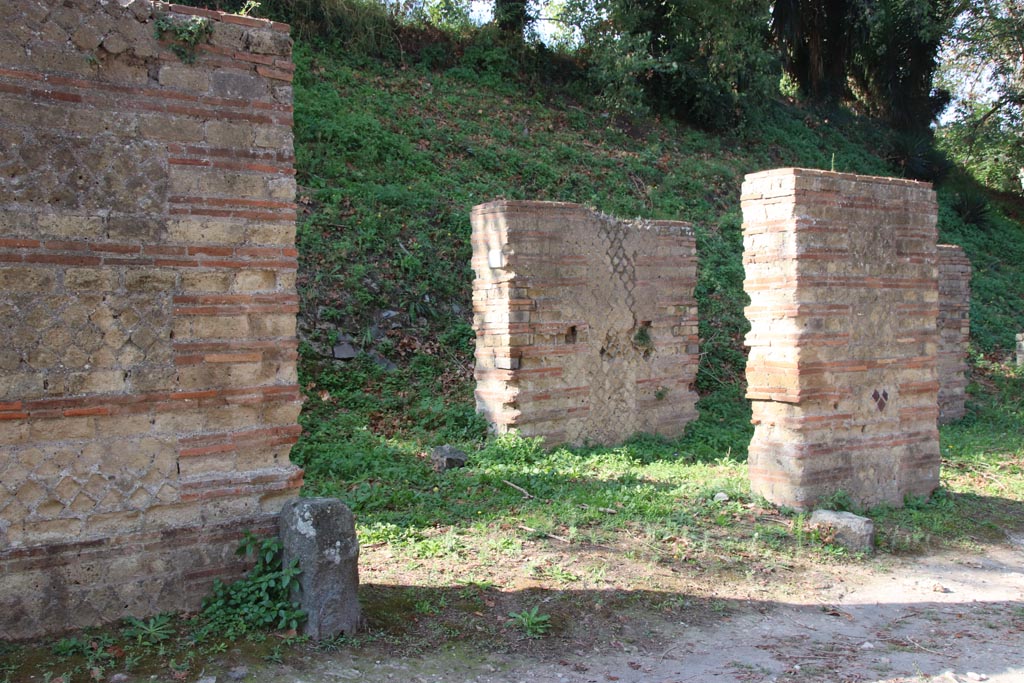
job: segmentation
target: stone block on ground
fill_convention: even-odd
[[[357,631],[360,623],[360,608],[357,595],[359,547],[351,511],[339,500],[328,498],[290,500],[283,508],[280,518],[280,533],[283,546],[283,560],[286,567],[295,559],[299,559],[299,587],[293,597],[308,615],[302,632],[315,640],[331,639],[343,633],[351,635]]]
[[[335,345],[332,349],[332,354],[335,359],[344,360],[350,360],[356,358],[360,352],[349,342],[342,342]]]
[[[808,525],[812,528],[828,530],[833,536],[833,543],[853,552],[869,552],[873,550],[874,544],[874,526],[872,520],[852,513],[826,510],[816,510],[812,514]]]
[[[446,444],[434,448],[431,453],[431,462],[435,471],[440,472],[465,466],[467,461],[467,455],[462,451],[450,445]]]

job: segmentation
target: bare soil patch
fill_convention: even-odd
[[[452,601],[435,614],[408,614],[406,600],[395,607],[405,614],[405,632],[387,634],[393,623],[357,647],[341,643],[335,652],[306,650],[282,665],[250,671],[251,680],[266,683],[281,681],[316,683],[348,680],[438,682],[511,683],[515,681],[593,683],[618,680],[624,683],[696,681],[806,683],[821,681],[882,683],[985,680],[1004,683],[1024,681],[1024,547],[1011,541],[972,552],[959,551],[914,558],[883,557],[839,565],[816,562],[740,577],[650,567],[645,571],[615,573],[615,580],[635,585],[585,585],[553,589],[522,580],[500,588],[481,588],[475,599],[465,585],[422,592],[420,611],[430,602]],[[551,614],[554,628],[548,636],[532,639],[515,630],[505,614],[527,602]],[[403,572],[382,566],[366,575],[370,615],[405,589],[400,585],[375,582],[374,573],[387,580]],[[574,562],[550,545],[539,542],[538,554],[570,568],[600,559],[600,552]],[[455,633],[459,610],[469,611],[468,631]],[[479,568],[463,566],[450,568],[450,577]]]

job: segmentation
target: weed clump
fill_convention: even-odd
[[[291,599],[291,591],[297,584],[300,572],[297,558],[288,568],[282,565],[282,545],[277,537],[260,538],[247,531],[237,550],[237,554],[255,558],[255,563],[246,576],[230,584],[215,580],[210,596],[205,600],[198,620],[202,623],[196,631],[196,639],[200,641],[214,633],[232,639],[255,630],[278,629],[297,629],[307,616]]]

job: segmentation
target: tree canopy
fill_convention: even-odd
[[[939,81],[955,94],[954,111],[939,129],[940,138],[945,147],[983,183],[995,189],[1020,193],[1024,184],[1024,54],[1024,4],[1019,0],[975,0],[963,3],[962,11],[947,40]]]
[[[857,102],[866,111],[902,131],[925,131],[949,100],[948,92],[933,88],[933,78],[939,63],[939,49],[960,8],[951,0],[776,0],[772,14],[772,31],[786,70],[807,96],[821,100]]]

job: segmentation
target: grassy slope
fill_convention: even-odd
[[[471,358],[469,211],[473,205],[497,198],[526,198],[580,202],[619,216],[684,219],[695,223],[702,261],[699,288],[704,359],[698,385],[703,392],[726,388],[734,397],[742,373],[744,332],[739,197],[743,173],[786,164],[828,168],[834,162],[837,169],[876,174],[888,171],[885,162],[865,149],[871,130],[855,125],[805,125],[803,112],[776,106],[742,135],[717,137],[666,122],[643,120],[621,125],[613,118],[559,93],[558,85],[527,84],[509,77],[515,58],[492,46],[468,46],[453,67],[439,69],[352,57],[338,49],[297,46],[296,125],[299,178],[310,214],[300,229],[302,310],[322,353],[340,336],[368,351],[383,353],[404,368],[393,382],[405,388],[404,397],[385,390],[380,402],[367,402],[364,390],[388,380],[366,363],[357,374],[307,355],[305,382],[313,382],[351,410],[360,407],[387,434],[409,427],[435,430],[442,421],[450,427],[429,440],[440,441],[481,434],[470,413],[445,411],[431,385],[434,377],[444,374],[447,403],[468,406],[468,365]]]
[[[625,518],[606,519],[592,510],[618,502],[650,500],[650,507],[630,520],[658,519],[667,508],[700,503],[715,486],[749,497],[741,467],[750,431],[741,385],[744,334],[739,195],[744,173],[790,165],[894,176],[883,156],[887,134],[841,111],[824,116],[780,103],[767,103],[761,118],[731,136],[713,136],[666,120],[619,120],[566,93],[573,87],[546,81],[544,73],[516,74],[516,56],[485,42],[464,45],[433,68],[408,57],[401,62],[371,59],[328,46],[297,45],[296,128],[299,178],[306,215],[300,227],[302,309],[312,345],[305,345],[301,379],[310,397],[302,419],[307,431],[292,457],[307,468],[307,492],[341,496],[358,511],[366,539],[421,541],[438,522],[439,509],[453,516],[451,531],[528,520],[527,526],[562,529],[629,526]],[[444,442],[475,446],[484,440],[484,424],[472,413],[469,215],[471,206],[497,197],[575,201],[616,215],[685,219],[695,223],[701,260],[699,292],[703,357],[699,385],[704,394],[701,419],[676,443],[642,439],[614,452],[541,455],[520,442],[493,445],[476,456],[476,467],[459,478],[434,476],[422,458],[428,446]],[[975,264],[973,334],[980,351],[1007,349],[1024,320],[1018,303],[1024,295],[1024,246],[1019,225],[995,214],[985,230],[965,225],[951,207],[956,189],[939,187],[941,239],[963,245]],[[989,401],[944,435],[947,454],[957,450],[971,461],[945,483],[953,490],[1004,455],[1010,457],[1010,476],[1019,476],[1022,435],[1014,402],[993,423]],[[910,523],[910,536],[940,532],[960,504],[955,496],[920,519],[919,508],[889,515],[890,530]],[[326,361],[321,353],[339,338],[398,363],[398,370],[385,371],[367,355],[349,362]],[[524,501],[501,478],[544,491],[536,501]],[[606,485],[625,474],[611,465],[623,457],[633,484]],[[522,464],[519,476],[502,468],[505,460]],[[992,441],[995,423],[1002,424],[998,448]],[[557,510],[543,508],[553,499],[565,499]],[[703,478],[699,485],[680,485],[689,477]],[[1009,498],[1020,500],[1019,480]]]
[[[363,58],[336,47],[301,43],[296,47],[296,134],[300,195],[308,213],[300,228],[302,314],[319,354],[307,348],[304,380],[363,411],[382,434],[414,429],[429,440],[440,441],[480,434],[467,403],[472,334],[470,327],[469,211],[473,205],[500,197],[576,201],[619,216],[684,219],[695,223],[701,260],[699,291],[704,359],[699,380],[702,392],[735,387],[742,373],[743,302],[738,189],[746,172],[791,165],[884,175],[894,174],[883,158],[887,134],[838,111],[831,118],[770,102],[759,120],[734,135],[715,136],[657,119],[622,121],[561,93],[566,85],[546,82],[543,74],[513,78],[517,56],[483,41],[459,48],[459,56],[434,69],[412,59],[401,62]],[[1024,312],[1018,304],[1024,294],[1024,248],[1019,225],[996,214],[985,231],[964,224],[951,208],[956,190],[939,187],[941,239],[964,245],[975,266],[973,325],[974,342],[983,353],[1012,347],[1014,331],[1024,328]],[[398,362],[401,392],[375,390],[386,378],[370,364],[352,373],[341,364],[317,362],[339,338]],[[443,396],[426,386],[443,377]],[[365,387],[380,395],[376,402],[365,395]]]

